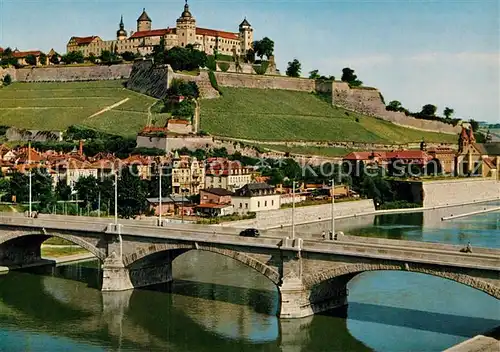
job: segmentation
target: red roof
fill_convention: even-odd
[[[347,160],[368,160],[372,157],[382,157],[382,154],[378,152],[351,152],[342,159]]]
[[[180,119],[172,119],[168,120],[168,122],[169,125],[172,124],[189,125],[190,124],[189,121]]]
[[[199,35],[208,36],[219,37],[228,39],[237,40],[239,39],[239,35],[236,33],[214,30],[211,29],[199,28],[200,27],[196,28],[196,34]]]
[[[148,37],[164,36],[167,34],[175,34],[176,32],[177,31],[173,28],[168,28],[166,29],[159,29],[147,31],[142,31],[136,32],[131,36],[128,38],[131,39],[141,38]]]
[[[357,160],[355,161],[364,160],[369,160],[373,158],[388,159],[432,159],[426,152],[419,150],[401,150],[399,151],[390,151],[386,152],[382,151],[378,152],[352,152],[347,155],[342,159],[347,160]]]
[[[3,53],[4,51],[4,49],[0,47],[0,53]]]
[[[27,52],[14,51],[12,54],[13,57],[16,58],[24,58],[30,55],[32,55],[36,57],[40,56],[42,54],[41,51],[25,51]]]
[[[91,43],[91,42],[97,38],[100,38],[97,36],[91,36],[87,37],[72,37],[71,40],[75,40],[78,46],[79,45],[87,45]]]

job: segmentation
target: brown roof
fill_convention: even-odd
[[[201,191],[205,192],[219,196],[230,196],[234,195],[234,193],[228,190],[221,188],[211,188],[207,189],[204,189]]]
[[[15,58],[24,58],[30,55],[32,55],[36,57],[40,56],[43,53],[40,51],[28,51],[24,52],[18,51],[14,51],[11,55]]]
[[[208,36],[219,37],[227,39],[238,40],[239,38],[239,34],[235,33],[216,30],[201,28],[197,27],[196,30],[196,34],[199,35]]]
[[[175,34],[176,30],[173,28],[167,28],[165,29],[158,29],[147,31],[143,31],[135,32],[131,37],[130,35],[129,39],[133,39],[149,37],[164,36],[167,34]]]
[[[143,11],[141,15],[140,16],[137,21],[139,22],[142,21],[147,21],[151,22],[152,21],[151,19],[146,12],[144,8]]]
[[[201,204],[196,206],[196,208],[200,208],[215,209],[219,209],[233,206],[230,204],[215,204],[207,203],[205,204]]]
[[[168,124],[177,124],[188,125],[190,124],[189,121],[180,119],[170,119],[169,121],[168,119]]]
[[[76,41],[77,45],[87,45],[91,43],[91,42],[97,38],[100,38],[97,36],[91,36],[87,37],[73,37],[70,39]]]

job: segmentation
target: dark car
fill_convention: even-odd
[[[249,237],[259,237],[260,235],[259,231],[257,229],[249,228],[251,229],[246,229],[240,232],[240,236]]]

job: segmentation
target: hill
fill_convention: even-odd
[[[422,131],[401,127],[383,120],[358,114],[339,108],[333,107],[327,102],[315,95],[310,93],[280,90],[270,90],[221,87],[223,95],[220,99],[205,100],[201,101],[201,129],[211,134],[229,137],[251,139],[264,141],[277,140],[343,141],[348,141],[378,143],[398,143],[419,142],[423,138],[430,142],[456,142],[457,137],[453,135]]]
[[[126,136],[134,136],[147,123],[149,107],[157,100],[125,89],[122,81],[97,81],[95,82],[44,83],[16,83],[0,89],[0,125],[5,125],[29,129],[62,130],[71,125],[80,124],[106,132]],[[105,109],[114,106],[111,110]]]

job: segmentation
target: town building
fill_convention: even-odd
[[[119,53],[129,52],[138,53],[144,56],[153,52],[153,48],[163,39],[167,50],[175,46],[184,47],[190,44],[200,51],[204,51],[208,55],[212,55],[216,52],[227,55],[244,55],[252,48],[253,38],[253,29],[246,18],[240,23],[238,32],[230,32],[198,27],[195,17],[191,14],[189,5],[186,0],[184,8],[174,27],[153,29],[152,21],[145,9],[137,20],[136,32],[127,33],[122,17],[114,40],[103,40],[97,35],[83,37],[73,36],[67,44],[67,52],[80,51],[87,57],[91,54],[99,57],[104,50]]]
[[[194,195],[199,194],[200,190],[204,187],[205,181],[205,167],[203,161],[198,161],[196,157],[184,156],[186,155],[181,156],[176,152],[173,159],[170,172],[172,179],[172,194],[177,195]]]
[[[231,204],[232,197],[234,193],[223,188],[207,188],[209,189],[204,189],[200,191],[200,205],[207,204]]]
[[[230,191],[234,191],[241,188],[247,184],[252,183],[253,181],[254,172],[252,168],[243,166],[239,161],[231,161],[225,158],[209,158],[206,163],[205,186],[207,188],[222,188]]]
[[[468,130],[463,127],[459,137],[459,149],[456,158],[456,170],[458,175],[462,176],[466,175],[499,178],[498,168],[500,164],[500,143],[496,142],[484,143],[477,143],[473,133],[472,128]]]
[[[264,183],[250,183],[236,191],[232,198],[232,203],[235,212],[242,214],[251,212],[255,212],[271,210],[275,210],[280,208],[280,195],[276,193],[274,187]]]
[[[147,201],[148,202],[150,211],[156,216],[160,216],[160,201],[161,203],[161,215],[171,215],[180,214],[184,211],[185,214],[190,215],[190,212],[186,211],[189,209],[192,209],[191,201],[187,198],[182,196],[172,196],[162,197],[161,199],[157,198],[148,198]]]
[[[98,175],[98,171],[96,168],[92,167],[90,163],[81,161],[77,159],[68,159],[55,165],[55,171],[57,172],[59,180],[64,180],[68,186],[70,186],[73,191],[75,185],[80,178],[93,176],[97,179]]]

